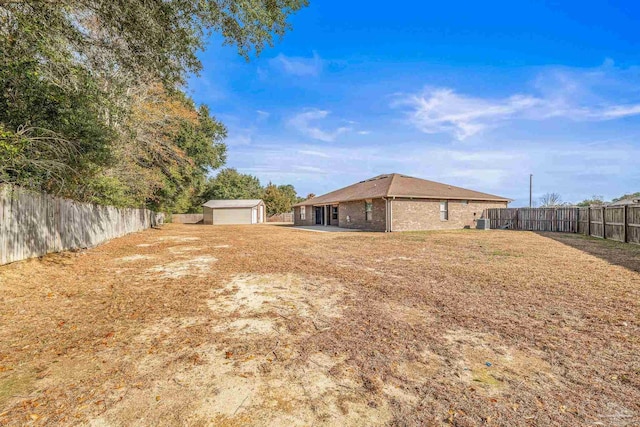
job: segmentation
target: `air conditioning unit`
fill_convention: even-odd
[[[477,229],[488,230],[490,229],[490,223],[489,219],[485,218],[479,218],[478,220],[477,218],[476,227]]]

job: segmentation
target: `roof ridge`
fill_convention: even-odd
[[[390,174],[391,178],[389,181],[389,184],[386,191],[385,196],[385,197],[389,197],[393,183],[395,179],[398,174],[396,173],[392,173]]]
[[[449,184],[397,173],[388,173],[379,175],[353,184],[296,204],[294,206],[306,204],[327,204],[384,197],[400,197],[459,200],[487,200],[508,201],[509,199],[491,194]]]

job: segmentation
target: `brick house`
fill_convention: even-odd
[[[294,205],[294,225],[330,225],[348,228],[376,231],[404,231],[450,229],[456,229],[475,226],[475,220],[483,215],[483,211],[488,208],[506,208],[511,199],[399,174],[394,173],[381,175],[305,201]]]

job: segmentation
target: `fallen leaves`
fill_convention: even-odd
[[[393,405],[396,425],[432,425],[446,420],[463,425],[514,425],[518,424],[583,425],[605,412],[610,401],[632,414],[640,414],[640,380],[636,357],[640,350],[638,253],[596,241],[521,232],[347,233],[307,233],[275,227],[207,227],[173,226],[127,236],[93,249],[63,265],[37,260],[0,267],[0,295],[10,288],[12,298],[0,301],[3,318],[0,341],[12,344],[0,348],[0,399],[6,379],[18,378],[16,368],[27,371],[36,386],[10,394],[1,409],[0,422],[18,425],[29,420],[53,424],[86,423],[108,408],[117,407],[127,393],[141,393],[153,409],[150,416],[175,402],[174,396],[157,386],[161,377],[188,396],[198,385],[186,381],[178,374],[210,363],[202,348],[218,345],[215,355],[228,367],[256,365],[255,370],[238,374],[244,382],[279,372],[283,364],[303,361],[314,352],[345,363],[329,372],[331,379],[349,371],[357,381],[336,387],[363,395],[372,408]],[[340,281],[350,292],[340,303],[343,317],[322,323],[316,318],[296,319],[288,313],[297,306],[290,301],[283,302],[283,314],[271,313],[286,324],[273,335],[287,329],[312,332],[301,342],[282,342],[273,355],[273,340],[248,350],[211,335],[210,311],[205,302],[211,292],[237,273],[271,274],[275,272]],[[551,365],[557,382],[547,381],[531,369],[513,366],[506,377],[497,376],[502,385],[483,391],[484,383],[463,381],[479,368],[472,364],[467,372],[457,365],[461,358],[442,336],[451,329],[490,334],[502,345],[543,359]],[[206,273],[164,279],[149,268],[188,260],[193,256],[215,255],[218,260]],[[170,327],[154,340],[137,340],[144,329],[167,317],[177,319],[204,318],[203,326]],[[505,367],[501,359],[479,355],[479,367],[496,375]],[[196,253],[168,250],[186,245],[196,235],[208,244]],[[116,259],[139,254],[148,256],[123,264]],[[348,415],[353,410],[345,400],[335,410]],[[519,254],[515,257],[492,257],[496,250]],[[30,391],[37,390],[42,401],[31,402]],[[414,371],[398,371],[397,366],[413,365]],[[146,372],[141,369],[142,360],[151,363]],[[96,369],[81,369],[84,360]],[[229,245],[223,252],[212,249],[220,245]],[[390,385],[399,394],[390,395]],[[54,368],[63,360],[65,368]]]

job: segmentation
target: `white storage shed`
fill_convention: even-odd
[[[211,200],[203,204],[203,220],[204,224],[214,225],[247,224],[257,224],[265,222],[265,203],[260,199],[242,199],[240,200]]]

